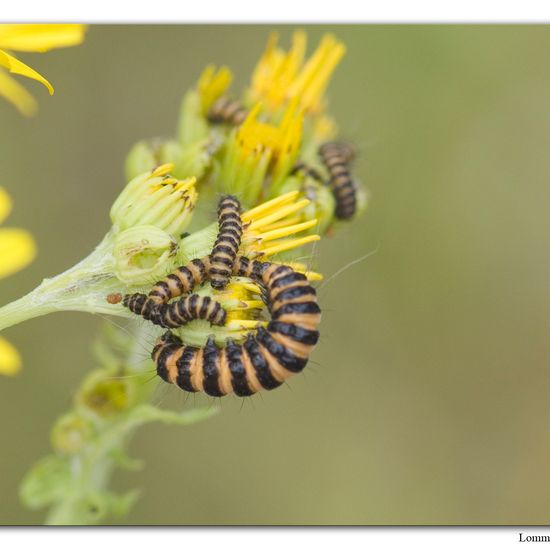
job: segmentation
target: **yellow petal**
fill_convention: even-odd
[[[0,278],[8,276],[26,267],[34,258],[36,254],[36,246],[33,238],[30,233],[22,229],[10,228],[4,228],[0,230]]]
[[[30,67],[4,51],[0,50],[0,65],[8,69],[12,73],[19,74],[38,81],[44,85],[49,91],[51,96],[54,92],[53,86],[41,75]]]
[[[0,96],[2,96],[15,106],[23,116],[31,116],[35,114],[38,108],[37,103],[30,93],[20,84],[2,69],[0,69]]]
[[[3,187],[0,186],[0,223],[2,223],[11,211],[12,207],[12,203],[10,197]]]
[[[21,365],[21,358],[16,348],[6,340],[0,336],[0,374],[11,376],[16,374],[20,371]]]
[[[0,26],[0,48],[4,48],[10,50],[33,52],[44,52],[54,48],[69,47],[82,43],[86,30],[86,26],[78,24],[6,24]]]

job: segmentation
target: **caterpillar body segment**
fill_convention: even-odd
[[[329,184],[336,202],[335,216],[340,219],[344,220],[349,219],[354,215],[357,208],[357,189],[352,177],[350,170],[350,165],[356,155],[350,144],[335,142],[329,142],[322,145],[319,149],[319,155],[329,174]]]
[[[210,267],[210,259],[208,256],[200,259],[194,259],[184,266],[180,266],[176,270],[154,285],[148,295],[151,300],[156,303],[166,303],[170,300],[183,294],[189,294],[197,286],[201,285],[207,280]]]
[[[212,287],[218,290],[225,288],[231,276],[240,245],[243,230],[242,223],[240,216],[241,208],[240,203],[235,197],[228,195],[221,199],[218,209],[218,222],[219,226],[218,235],[210,256],[210,265],[208,270],[208,274]]]
[[[216,326],[222,326],[226,323],[227,313],[220,303],[208,296],[200,296],[196,294],[181,298],[169,304],[161,304],[157,306],[155,312],[150,319],[153,323],[161,326],[165,328],[176,328],[184,325],[192,320],[201,319],[205,320]]]

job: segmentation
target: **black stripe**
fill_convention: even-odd
[[[259,343],[264,345],[266,348],[284,368],[294,373],[301,372],[307,363],[307,359],[300,358],[295,355],[288,349],[273,338],[265,328],[261,327],[257,330],[257,335],[256,337]]]
[[[274,269],[270,275],[270,280],[271,280],[278,276],[282,276],[284,274],[289,273],[293,271],[289,266],[283,265],[279,265]]]
[[[345,196],[356,192],[351,179],[347,179],[346,181],[339,181],[341,182],[336,181],[331,184],[332,190],[335,197],[337,201],[342,199]]]
[[[191,318],[195,318],[197,317],[197,313],[196,309],[198,301],[199,301],[199,296],[196,294],[192,294],[188,299],[188,309],[190,313]]]
[[[240,220],[240,215],[236,212],[232,210],[231,211],[225,212],[224,212],[219,215],[218,224],[221,225],[226,222],[231,221],[238,219]]]
[[[163,281],[158,281],[154,286],[153,288],[162,294],[163,291],[165,295],[170,293],[170,288],[166,281],[162,280]],[[160,289],[159,291],[159,287],[163,290],[161,291]]]
[[[174,274],[169,274],[166,278],[174,282],[181,293],[185,292],[184,291],[184,286],[182,282],[178,276]],[[165,290],[166,295],[171,296],[172,294],[171,290],[169,286],[165,281],[162,281],[158,283],[159,287],[161,284]]]
[[[199,314],[199,318],[204,319],[206,319],[208,309],[211,302],[211,299],[208,297],[203,297],[202,300],[200,309]]]
[[[246,376],[246,371],[242,359],[242,346],[236,344],[230,339],[228,339],[225,350],[227,361],[231,375],[231,380],[233,389],[236,395],[241,396],[248,396],[254,393],[250,388]]]
[[[268,331],[277,333],[290,338],[296,342],[308,345],[314,345],[317,343],[319,336],[319,332],[316,330],[305,329],[294,323],[290,323],[278,321],[271,321],[268,325],[267,329]]]
[[[298,281],[303,281],[308,279],[303,273],[292,272],[288,274],[278,278],[274,281],[268,283],[270,289],[274,289],[283,286],[289,285]]]
[[[168,370],[166,366],[166,362],[173,353],[179,349],[179,345],[170,343],[171,344],[164,344],[163,348],[160,353],[156,362],[157,366],[157,373],[164,381],[169,382],[168,375]]]
[[[186,278],[187,282],[187,288],[185,288],[185,285],[181,279],[180,277],[180,282],[181,288],[187,291],[189,291],[192,287],[193,289],[194,278],[192,273],[187,267],[183,266],[178,268],[178,272],[184,277]],[[175,274],[174,277],[179,278]]]
[[[242,233],[242,224],[240,221],[234,220],[232,221],[228,221],[223,223],[223,230],[224,232],[229,231],[234,232],[236,237],[240,237]]]
[[[221,234],[215,246],[217,246],[220,244],[226,244],[234,248],[238,249],[240,244],[240,235],[235,236],[233,233],[233,230],[229,231],[224,230]]]
[[[218,361],[220,353],[212,338],[209,338],[203,349],[203,363],[202,367],[204,376],[203,384],[205,393],[212,396],[220,396],[224,395],[221,391],[218,383],[219,375]]]
[[[272,318],[276,319],[283,315],[292,314],[317,314],[322,313],[317,303],[313,301],[308,302],[304,302],[292,303],[284,304],[275,310],[272,314]]]
[[[254,368],[258,379],[263,388],[270,390],[279,387],[282,383],[277,380],[272,374],[269,365],[262,352],[260,346],[252,334],[249,334],[244,344],[244,351],[247,353]]]
[[[148,296],[152,298],[157,297],[161,299],[163,302],[166,298],[166,294],[163,293],[157,290],[151,290],[153,291],[149,292]]]
[[[194,392],[198,391],[192,386],[190,371],[191,363],[198,350],[197,348],[189,346],[185,346],[181,356],[176,363],[178,368],[177,385],[182,389],[189,392]]]
[[[215,258],[214,256],[212,263],[215,264],[221,263],[223,265],[227,266],[231,272],[234,263],[231,259],[223,256],[216,256]],[[213,268],[211,268],[211,274]]]
[[[178,316],[182,321],[184,323],[189,322],[190,318],[186,310],[186,303],[188,300],[187,296],[186,298],[178,300],[176,303],[176,308],[178,315]]]
[[[309,285],[305,285],[303,286],[295,286],[288,288],[284,289],[277,294],[274,298],[275,301],[283,301],[288,300],[307,295],[316,295],[315,289]]]
[[[144,301],[143,307],[141,313],[143,317],[147,320],[149,320],[153,315],[154,317],[155,309],[155,305],[156,305],[154,301],[148,298]]]
[[[224,243],[220,243],[214,247],[212,254],[215,257],[219,252],[223,252],[228,254],[232,256],[234,259],[236,252],[235,254],[235,250],[232,247],[228,246]]]
[[[206,268],[203,261],[200,259],[194,259],[190,262],[200,270],[200,276],[203,280],[206,275]]]
[[[231,274],[231,270],[226,269],[226,268],[219,267],[215,267],[210,270],[211,277],[213,275],[219,275],[223,277],[227,277]]]

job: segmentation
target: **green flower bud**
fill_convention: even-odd
[[[151,142],[147,140],[144,140],[137,143],[132,147],[125,160],[125,174],[128,182],[139,175],[152,170],[159,164],[157,155],[155,148]]]
[[[195,187],[196,180],[194,177],[183,180],[178,180],[168,175],[173,168],[172,163],[156,167],[152,172],[141,174],[128,183],[113,205],[110,214],[115,230],[123,230],[138,225],[153,225],[171,234],[177,235],[181,234],[191,221],[192,214],[197,198]]]
[[[88,375],[81,387],[76,397],[77,405],[93,412],[101,417],[109,417],[126,410],[133,404],[133,389],[129,380],[121,378],[114,378],[111,373],[101,370],[95,370]]]
[[[82,448],[91,438],[93,431],[92,425],[88,420],[73,412],[71,412],[58,419],[52,431],[51,438],[51,442],[54,449],[59,452],[65,454],[74,454],[79,452]]]
[[[311,201],[301,212],[301,221],[307,221],[316,219],[319,224],[309,230],[310,234],[324,234],[334,220],[335,201],[331,191],[328,187],[310,178],[305,183],[297,178],[292,177],[287,179],[284,185],[281,189],[281,193],[284,193],[295,190],[299,190],[304,197]]]
[[[159,166],[168,163],[179,164],[182,153],[181,145],[175,140],[164,140],[160,138],[153,138],[155,139],[143,140],[135,144],[127,155],[125,163],[125,174],[128,181],[148,171],[152,171]],[[189,172],[194,175],[198,175],[193,172]],[[175,168],[174,173],[178,172]]]
[[[172,267],[178,248],[177,243],[171,235],[161,229],[152,225],[139,225],[125,230],[115,236],[113,250],[113,255],[115,262],[114,272],[119,280],[130,286],[137,286],[144,285],[163,277]]]

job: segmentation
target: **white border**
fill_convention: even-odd
[[[435,22],[458,23],[470,22],[479,23],[550,22],[550,2],[535,0],[510,1],[466,0],[452,2],[429,0],[387,0],[374,2],[362,0],[333,0],[325,2],[318,0],[277,0],[273,1],[235,0],[156,0],[152,2],[116,2],[104,0],[70,2],[66,0],[41,0],[10,2],[6,0],[0,11],[0,21],[5,22],[78,22],[101,23],[371,23],[406,23]]]
[[[17,528],[0,530],[0,541],[5,548],[19,548],[23,542],[46,549],[65,550],[96,550],[100,548],[130,548],[134,550],[157,548],[170,549],[198,549],[203,550],[211,548],[229,550],[282,550],[312,548],[320,550],[325,548],[355,550],[398,548],[405,549],[463,550],[468,547],[489,549],[496,548],[500,549],[517,548],[520,532],[527,536],[550,536],[550,529],[537,527],[475,528],[290,528],[285,529],[267,528],[181,528],[41,528],[27,529]]]

